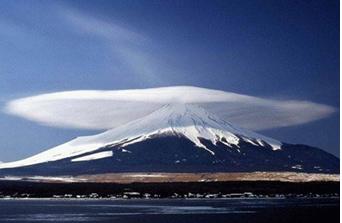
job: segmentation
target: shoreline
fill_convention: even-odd
[[[193,173],[182,173],[160,172],[135,172],[113,173],[91,174],[86,174],[74,176],[63,175],[57,176],[4,176],[0,177],[0,181],[18,181],[50,183],[114,183],[118,184],[139,183],[182,183],[205,182],[230,182],[239,181],[243,182],[250,181],[288,182],[298,183],[313,182],[340,182],[340,174],[307,173],[303,172],[265,172],[257,171],[255,172],[233,172],[229,173],[221,172],[209,173],[211,172]]]
[[[74,183],[23,181],[14,181],[0,181],[0,197],[18,197],[25,198],[29,197],[48,198],[108,198],[220,198],[243,197],[304,197],[339,196],[340,192],[339,190],[340,182],[326,181],[316,182],[291,182],[269,181],[226,181],[204,182],[169,182],[145,183],[141,182],[129,183],[98,183],[78,182]]]
[[[28,198],[19,197],[1,198],[0,196],[0,201],[11,200],[26,200],[30,201],[39,200],[65,201],[140,201],[138,200],[146,201],[150,200],[152,201],[156,201],[160,200],[164,201],[169,200],[173,200],[178,201],[176,200],[187,201],[196,201],[200,200],[204,201],[217,200],[275,200],[298,199],[313,199],[311,200],[320,199],[340,199],[340,196],[322,196],[318,197],[312,196],[313,197],[305,196],[302,197],[298,196],[291,196],[291,197],[284,195],[284,197],[274,197],[270,196],[266,197],[239,197],[229,198],[225,197],[225,198],[221,197],[211,198],[178,198],[180,197],[174,198],[170,197],[152,198],[110,198],[106,197],[102,198],[74,198],[76,197],[69,198],[39,197],[26,197]]]

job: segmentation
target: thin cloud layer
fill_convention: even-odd
[[[259,130],[303,124],[327,117],[335,111],[333,107],[308,101],[290,100],[273,100],[228,92],[195,87],[181,86],[169,87],[143,89],[102,91],[90,90],[68,91],[44,94],[18,99],[8,102],[5,108],[6,112],[41,124],[51,126],[84,129],[111,129],[145,116],[158,109],[165,104],[181,103],[188,104],[196,104],[215,114],[225,120],[242,127],[254,130]]]
[[[88,36],[96,37],[101,42],[107,46],[113,56],[117,58],[117,62],[124,66],[127,71],[132,74],[141,81],[151,83],[160,82],[161,80],[160,73],[164,73],[168,71],[165,64],[161,63],[157,58],[149,53],[147,49],[151,49],[153,45],[151,45],[152,42],[150,38],[142,33],[137,32],[127,25],[115,23],[111,19],[99,18],[76,11],[71,8],[61,8],[60,13],[63,19],[65,19],[68,24],[75,28],[75,31],[84,36]]]

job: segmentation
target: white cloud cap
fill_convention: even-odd
[[[103,91],[91,90],[86,90],[68,91],[44,94],[35,96],[17,99],[9,102],[6,106],[5,111],[10,114],[18,116],[46,125],[52,126],[85,129],[111,129],[134,120],[145,116],[166,104],[181,103],[196,104],[217,115],[227,121],[245,128],[255,130],[259,130],[303,124],[329,116],[336,110],[332,107],[307,101],[289,100],[273,100],[228,92],[195,87],[183,86],[176,86],[174,87],[167,87],[143,89]]]

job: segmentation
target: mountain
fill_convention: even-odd
[[[287,171],[315,173],[339,173],[339,159],[332,155],[319,149],[308,146],[287,144],[235,126],[206,111],[202,108],[191,104],[168,104],[144,117],[97,135],[80,137],[31,157],[18,161],[6,163],[0,163],[0,175],[70,175],[108,173],[133,172],[250,172],[258,171],[275,172],[282,172]]]

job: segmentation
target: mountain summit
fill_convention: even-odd
[[[70,175],[116,172],[240,172],[259,171],[293,171],[306,172],[337,173],[339,168],[339,159],[321,150],[307,146],[286,144],[273,139],[233,125],[197,105],[189,104],[167,104],[146,116],[97,135],[80,137],[31,157],[18,161],[6,163],[0,163],[0,174],[30,174],[49,175],[72,174]]]

